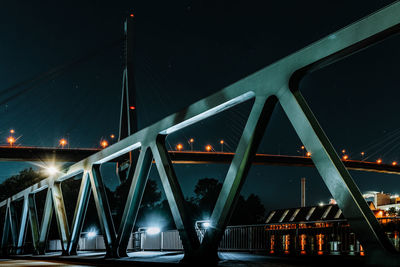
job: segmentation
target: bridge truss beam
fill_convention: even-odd
[[[269,116],[276,102],[280,104],[307,150],[313,154],[311,158],[324,181],[372,262],[383,264],[399,264],[400,257],[378,223],[348,171],[339,157],[298,89],[299,80],[306,74],[330,64],[398,32],[400,27],[400,3],[397,2],[316,42],[309,46],[189,106],[182,111],[169,116],[154,124],[121,140],[115,144],[84,159],[71,166],[65,173],[50,177],[1,202],[0,206],[6,206],[6,213],[1,245],[3,253],[9,252],[6,248],[9,233],[12,237],[13,254],[20,246],[20,237],[26,227],[21,223],[17,232],[13,202],[47,188],[47,196],[38,245],[38,252],[43,253],[53,209],[55,210],[63,250],[66,255],[75,249],[85,211],[89,192],[88,179],[93,193],[107,246],[108,255],[114,256],[126,254],[126,241],[133,228],[147,179],[151,157],[154,157],[170,207],[184,247],[185,261],[217,261],[217,248],[236,201],[261,137],[267,125]],[[212,215],[212,227],[205,234],[204,241],[200,243],[190,222],[191,215],[185,206],[181,189],[177,181],[172,162],[167,152],[164,141],[167,135],[177,131],[251,99],[255,99],[253,106]],[[123,220],[117,234],[113,230],[113,224],[97,166],[137,149],[140,154],[136,167],[132,166],[129,172],[133,177],[123,216]],[[64,208],[60,183],[81,173],[85,173],[80,193],[71,236],[70,236]],[[31,229],[36,229],[34,215],[30,215]],[[23,209],[29,212],[33,212],[35,203],[31,201],[29,209]]]

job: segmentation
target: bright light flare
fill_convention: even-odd
[[[16,130],[12,129],[10,131],[11,134],[15,133],[15,131]]]
[[[396,166],[398,163],[395,161],[393,161],[392,164],[394,166]]]
[[[207,152],[210,152],[212,150],[212,146],[211,145],[207,145],[205,148]]]
[[[46,173],[49,175],[54,175],[59,171],[57,167],[53,166],[49,166],[45,168]]]
[[[102,140],[100,144],[102,148],[104,148],[108,146],[108,142],[106,140]]]
[[[221,145],[224,144],[224,140],[220,140],[220,143]]]
[[[202,223],[202,226],[207,229],[207,228],[211,227],[211,223],[209,222],[206,222]]]
[[[67,144],[67,140],[63,138],[61,140],[60,138],[59,144],[62,148],[63,147]]]
[[[87,237],[90,238],[94,238],[97,234],[97,232],[95,231],[91,231],[87,233]]]
[[[342,159],[344,160],[348,160],[349,156],[348,158],[348,155],[343,155]]]
[[[9,136],[7,139],[7,143],[11,144],[9,145],[12,146],[16,141],[16,140],[13,136]]]
[[[378,159],[376,162],[379,164],[383,163],[382,162],[382,159]]]
[[[311,157],[311,152],[307,152],[306,155],[307,157]]]
[[[183,145],[180,143],[176,145],[176,149],[179,151],[181,151],[183,149]]]
[[[320,201],[319,206],[324,206],[324,204],[325,203],[321,202]]]
[[[150,235],[155,235],[161,232],[161,229],[158,227],[149,227],[146,229],[146,233]]]
[[[189,141],[189,143],[193,143],[194,142],[194,138],[190,138]]]

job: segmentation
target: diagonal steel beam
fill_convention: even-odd
[[[28,200],[28,195],[25,195],[22,201],[23,201],[21,214],[20,219],[18,235],[18,239],[16,245],[16,254],[22,254],[23,252],[23,248],[26,235],[27,224],[28,218],[29,205],[28,204],[29,198]]]
[[[62,183],[55,183],[50,187],[51,189],[53,199],[54,207],[56,218],[58,228],[61,242],[61,246],[63,254],[63,255],[67,255],[67,251],[69,236],[69,230],[65,207],[62,193],[61,184]]]
[[[113,246],[115,242],[116,235],[113,220],[106,193],[104,184],[103,183],[100,170],[100,165],[93,165],[92,169],[89,173],[90,180],[94,199],[96,205],[101,231],[103,235],[104,241],[106,247],[107,255],[105,256],[113,256]]]
[[[87,171],[85,171],[82,176],[81,183],[73,219],[72,223],[71,230],[70,238],[68,243],[67,252],[70,255],[77,255],[77,248],[85,217],[89,201],[91,190],[89,177]]]
[[[165,135],[159,135],[156,142],[151,145],[151,148],[156,165],[160,176],[164,191],[170,207],[171,211],[173,217],[183,245],[186,257],[190,258],[193,253],[198,249],[200,244],[198,238],[191,220],[190,213],[186,208],[185,201],[182,191],[179,184],[171,161],[168,155],[168,151],[165,147]]]
[[[235,205],[240,194],[241,189],[251,165],[251,161],[255,155],[258,146],[261,141],[275,105],[277,101],[276,97],[272,96],[268,98],[262,97],[256,98],[244,129],[233,159],[228,171],[210,219],[212,226],[206,232],[201,246],[199,255],[197,255],[197,260],[214,261],[218,259],[217,252],[220,241],[225,231],[225,229],[234,210]]]
[[[132,181],[130,187],[126,202],[117,236],[114,247],[115,250],[114,255],[118,255],[120,257],[126,257],[128,252],[126,252],[128,245],[129,239],[136,221],[137,216],[149,174],[152,161],[152,157],[151,150],[147,147],[142,147],[139,156],[137,163],[135,168],[131,166],[128,173],[128,178],[133,175]]]
[[[373,259],[382,259],[381,256],[387,256],[387,252],[397,254],[396,250],[391,242],[387,237],[362,195],[357,186],[327,137],[299,91],[291,92],[288,87],[283,87],[277,95],[282,106],[296,132],[308,151],[312,153],[312,160],[333,197],[337,202],[347,220],[356,234],[357,238]],[[400,263],[400,258],[397,258],[396,262]]]
[[[35,255],[36,254],[38,254],[39,250],[39,238],[40,234],[38,218],[36,206],[35,195],[33,194],[29,194],[28,198],[29,218],[30,225],[32,237],[32,241]]]
[[[46,244],[49,231],[53,213],[53,204],[52,193],[50,187],[48,187],[46,196],[44,209],[43,211],[42,220],[40,228],[40,233],[38,247],[38,254],[45,254]]]

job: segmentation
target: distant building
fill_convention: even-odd
[[[327,254],[333,254],[364,255],[363,249],[342,213],[337,204],[322,205],[274,210],[270,212],[267,216],[265,229],[267,233],[268,249],[270,254],[295,254],[306,255],[314,254],[318,255]],[[388,236],[393,242],[396,248],[399,248],[399,232],[400,218],[396,217],[390,217],[386,211],[376,207],[373,201],[369,201],[369,206],[380,222]],[[377,196],[377,203],[382,204],[387,203],[387,198],[383,196]],[[331,203],[336,203],[332,200]]]

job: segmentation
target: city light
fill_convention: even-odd
[[[317,205],[322,206],[324,206],[324,204],[325,203],[321,202]]]
[[[161,232],[161,229],[158,227],[149,227],[146,229],[146,233],[150,235],[155,235]]]
[[[180,143],[176,145],[176,149],[179,151],[181,151],[183,149],[183,145]]]
[[[67,145],[67,140],[63,138],[61,139],[60,139],[59,144],[62,148],[66,147],[64,146]]]
[[[396,166],[397,164],[396,160],[395,162],[394,160],[392,163],[393,166]]]
[[[300,147],[302,148],[300,149],[304,150],[305,149],[304,145]]]
[[[104,148],[108,146],[108,142],[106,140],[102,140],[100,144],[102,148],[103,147]]]
[[[347,152],[346,151],[344,148],[342,151],[343,154]]]
[[[365,152],[361,152],[361,156],[364,156],[365,154]]]
[[[224,144],[224,140],[220,140],[220,143],[221,145]]]
[[[16,140],[13,136],[9,136],[7,139],[7,143],[11,144],[9,145],[12,146],[15,142]]]
[[[15,131],[16,130],[12,129],[10,131],[11,134],[15,133]]]
[[[207,152],[210,152],[212,150],[212,146],[211,145],[207,145],[205,148]]]
[[[130,106],[130,110],[135,110],[135,106]]]
[[[116,137],[114,136],[116,135],[112,134],[111,133],[110,138],[114,139]]]
[[[191,137],[189,140],[189,143],[193,143],[194,141],[193,137],[192,139]]]
[[[342,160],[347,160],[348,159],[348,155],[344,155],[342,158],[344,159]]]
[[[376,162],[379,164],[383,163],[382,162],[382,159],[379,158]]]
[[[312,156],[311,155],[311,152],[307,152],[306,155],[308,157]]]

